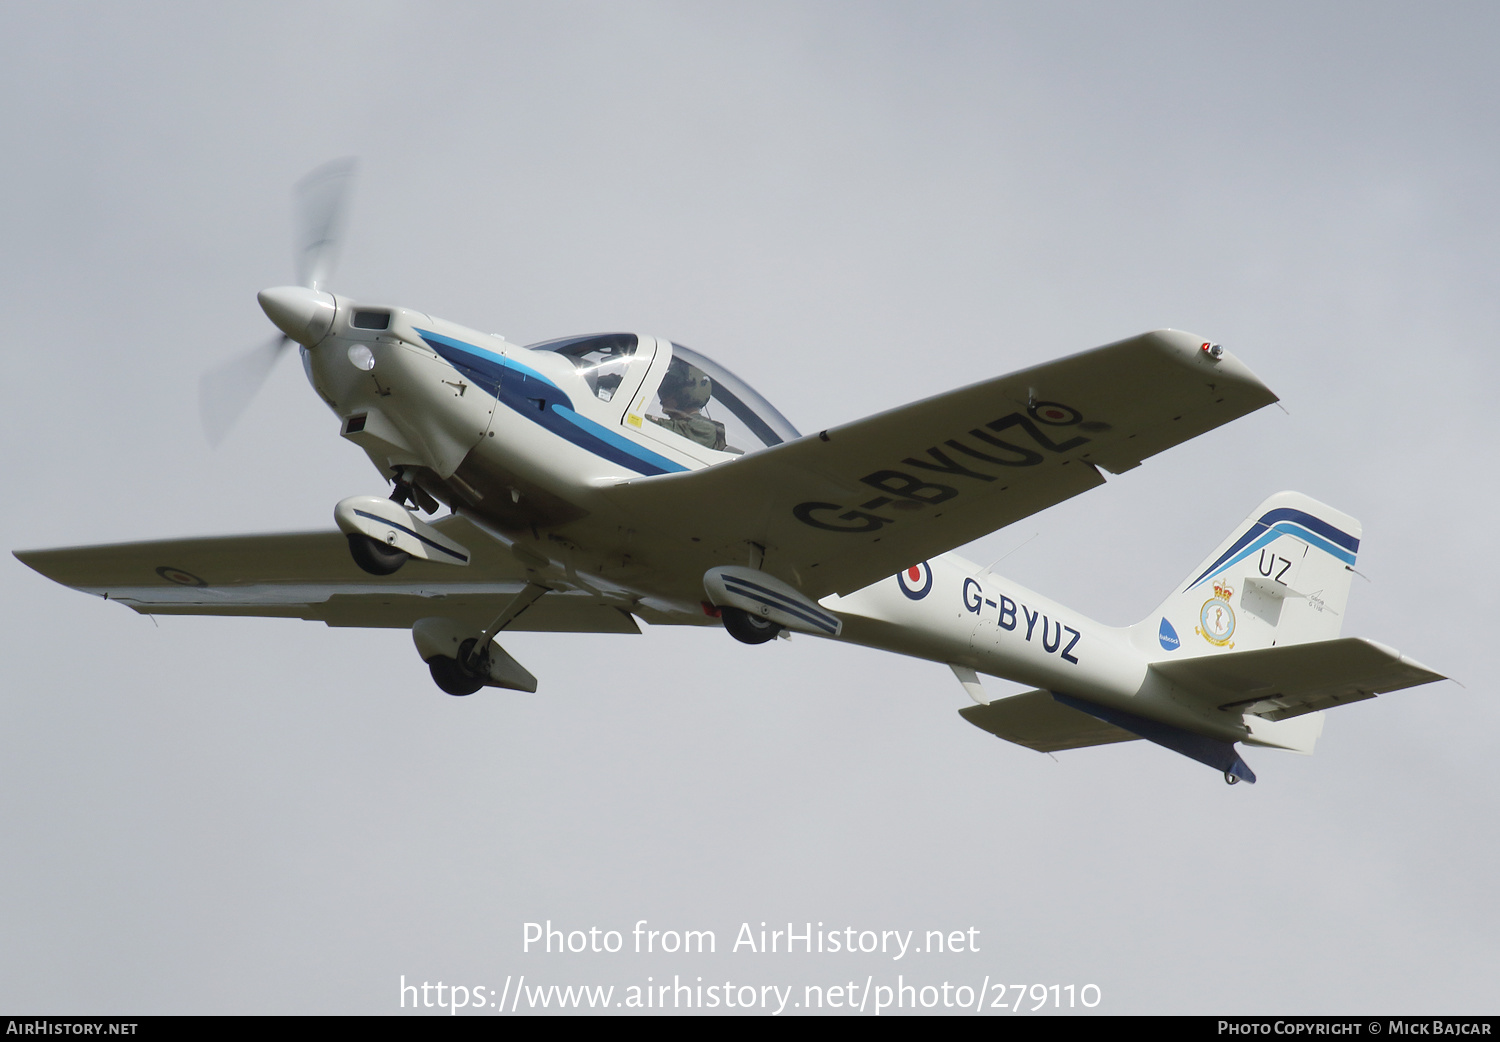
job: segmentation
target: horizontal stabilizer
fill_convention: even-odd
[[[1137,735],[1060,703],[1047,690],[1034,690],[985,704],[966,707],[958,711],[970,723],[1003,739],[1040,752],[1048,752],[1108,744],[1137,739]]]
[[[1273,722],[1447,678],[1389,648],[1362,639],[1346,638],[1193,658],[1158,661],[1149,667],[1179,687],[1178,698],[1223,711],[1251,714]]]

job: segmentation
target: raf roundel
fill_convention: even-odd
[[[1033,402],[1028,408],[1028,413],[1035,419],[1052,426],[1067,426],[1078,424],[1082,418],[1081,414],[1071,407],[1058,402],[1049,401]]]
[[[156,573],[162,578],[170,582],[183,586],[203,588],[208,585],[206,581],[191,573],[181,569],[169,566],[162,566],[155,569]]]
[[[925,561],[920,564],[909,567],[897,575],[898,582],[904,595],[913,600],[919,600],[925,597],[931,590],[933,581],[931,568]]]

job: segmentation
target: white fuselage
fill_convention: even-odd
[[[429,492],[487,531],[545,578],[594,592],[626,608],[645,608],[683,623],[711,625],[713,612],[704,603],[703,574],[711,566],[746,562],[722,559],[722,550],[654,539],[648,526],[624,526],[602,493],[618,483],[661,473],[704,468],[730,456],[668,436],[638,419],[666,368],[670,345],[646,336],[608,401],[595,394],[567,357],[530,349],[405,308],[366,308],[340,298],[329,333],[305,352],[308,375],[324,401],[340,416],[345,437],[358,443],[388,478],[408,472]],[[940,662],[1112,706],[1234,742],[1248,734],[1237,714],[1214,720],[1172,700],[1168,687],[1147,666],[1155,658],[1148,633],[1100,624],[950,553],[849,595],[820,601],[845,621],[840,639]],[[389,315],[387,329],[359,328],[351,319],[376,312]]]

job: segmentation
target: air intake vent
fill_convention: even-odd
[[[360,329],[373,330],[388,330],[390,323],[390,312],[375,310],[356,310],[351,321],[352,327]]]

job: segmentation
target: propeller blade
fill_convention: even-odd
[[[263,385],[278,360],[294,342],[285,336],[280,336],[235,357],[228,362],[207,371],[200,379],[200,411],[204,432],[211,445],[219,445]]]
[[[319,290],[332,273],[357,164],[353,157],[329,161],[306,176],[296,187],[298,250],[296,258],[299,284],[313,293],[283,288],[265,291],[260,296],[262,307],[277,325],[298,332],[298,339],[318,337],[306,330],[320,306],[331,309],[333,298]],[[200,414],[205,435],[213,447],[221,443],[264,384],[281,355],[297,341],[283,334],[204,373],[200,380]]]
[[[296,191],[299,221],[300,250],[297,260],[299,285],[319,290],[331,276],[336,259],[344,218],[357,164],[354,158],[348,157],[329,162],[313,171],[298,184]]]

